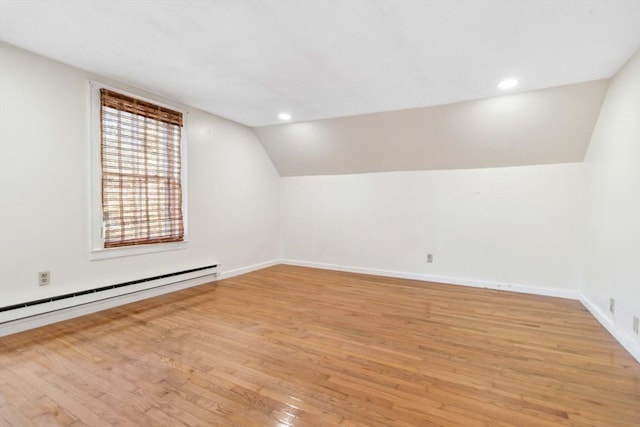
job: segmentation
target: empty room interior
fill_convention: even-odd
[[[640,1],[177,1],[0,1],[0,426],[640,426]]]

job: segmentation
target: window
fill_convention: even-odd
[[[102,234],[102,248],[116,248],[184,241],[182,170],[182,138],[183,114],[172,109],[116,92],[102,87],[100,91],[100,150]]]

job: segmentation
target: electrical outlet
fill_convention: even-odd
[[[433,263],[433,255],[431,254],[427,254],[427,263]]]
[[[633,316],[633,331],[635,334],[639,334],[639,324],[640,320],[638,316]]]
[[[612,298],[610,298],[609,305],[609,311],[613,314],[615,311],[615,300]]]
[[[38,278],[39,286],[46,286],[50,284],[50,272],[48,271],[38,272]]]

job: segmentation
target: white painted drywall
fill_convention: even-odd
[[[626,339],[635,343],[636,354],[640,355],[640,336],[632,332],[632,317],[640,315],[640,50],[626,64],[611,81],[585,160],[586,246],[584,295],[608,321],[613,323]],[[615,298],[615,314],[609,314],[609,298]]]
[[[189,243],[185,250],[93,261],[89,257],[89,79],[95,79],[162,102],[171,102],[152,95],[50,60],[5,44],[0,44],[0,191],[0,306],[172,272],[219,262],[223,273],[279,259],[279,176],[251,128],[188,107],[188,213]],[[51,286],[38,287],[37,272],[45,270],[51,271]]]
[[[281,179],[282,223],[282,253],[285,260],[417,274],[457,283],[485,283],[491,286],[507,284],[564,291],[577,291],[581,278],[580,256],[582,163],[468,170],[377,173],[373,174],[326,176],[288,177]],[[426,263],[428,253],[434,254],[434,263]]]

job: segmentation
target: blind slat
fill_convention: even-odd
[[[173,124],[182,127],[183,123],[182,113],[157,105],[103,88],[100,90],[102,106],[110,107],[117,110],[124,111],[135,115],[149,118],[161,122]]]

